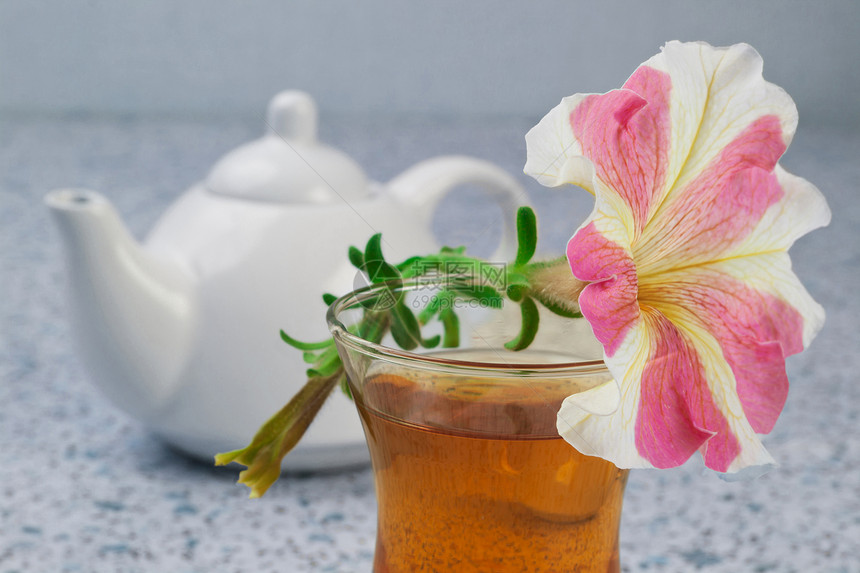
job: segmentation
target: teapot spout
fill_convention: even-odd
[[[104,196],[88,190],[60,189],[49,193],[44,199],[58,228],[64,249],[69,283],[68,292],[71,327],[83,362],[94,382],[114,403],[141,421],[148,422],[171,400],[190,352],[195,319],[194,281],[192,274],[178,263],[161,259],[150,253],[134,240],[121,221],[115,209]]]

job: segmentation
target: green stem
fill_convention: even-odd
[[[248,467],[239,474],[239,482],[251,488],[250,498],[261,497],[280,476],[282,459],[299,441],[331,392],[345,375],[342,367],[329,376],[323,377],[311,377],[298,393],[276,414],[260,428],[249,445],[241,449],[215,455],[215,465],[225,465],[235,461]]]

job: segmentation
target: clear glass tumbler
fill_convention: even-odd
[[[514,353],[502,346],[519,331],[520,314],[515,303],[492,309],[476,302],[457,302],[461,341],[458,348],[405,351],[386,340],[377,345],[358,336],[356,325],[363,316],[383,321],[384,306],[400,301],[418,314],[439,288],[438,284],[411,284],[361,289],[336,301],[329,310],[328,318],[365,431],[373,467],[378,505],[378,525],[374,572],[593,572],[619,572],[618,536],[623,494],[628,472],[602,459],[582,455],[557,435],[556,414],[564,397],[608,380],[611,376],[600,358],[600,349],[585,322],[542,314],[540,334],[529,349]]]

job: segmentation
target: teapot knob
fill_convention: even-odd
[[[282,91],[272,98],[268,106],[266,121],[269,133],[276,135],[284,139],[305,143],[314,143],[317,139],[317,107],[312,97],[305,92],[294,90]]]

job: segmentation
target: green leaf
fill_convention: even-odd
[[[391,325],[390,331],[396,343],[405,350],[414,350],[418,345],[418,341],[409,334],[405,329],[401,323],[395,320]]]
[[[318,362],[320,371],[325,375],[327,375],[343,367],[343,365],[335,345],[334,344],[322,353]]]
[[[381,233],[376,233],[368,241],[365,249],[363,266],[361,267],[366,273],[369,279],[373,283],[379,283],[391,280],[399,279],[401,275],[397,268],[385,261],[381,247]]]
[[[413,256],[396,265],[396,267],[401,273],[404,278],[409,278],[421,274],[421,263],[424,257],[418,256]]]
[[[391,310],[392,319],[391,328],[391,333],[398,345],[405,350],[411,350],[417,347],[421,341],[420,327],[417,320],[411,310],[400,300]]]
[[[422,339],[421,344],[424,347],[430,349],[437,347],[441,341],[441,335],[436,335],[428,339]]]
[[[432,304],[432,300],[435,300],[435,296],[421,311],[418,316],[419,324],[425,325],[438,313],[440,308],[438,304]]]
[[[421,311],[418,316],[419,324],[423,325],[429,323],[432,318],[441,310],[444,305],[450,306],[453,302],[454,298],[452,292],[442,289],[439,293],[434,295]]]
[[[420,338],[420,325],[412,310],[401,300],[397,304],[394,309],[396,313],[395,315],[405,326],[408,332],[417,338]]]
[[[381,248],[381,233],[375,233],[368,241],[365,248],[364,257],[364,262],[365,264],[370,261],[384,261],[384,257]]]
[[[350,246],[348,251],[348,255],[350,263],[357,268],[360,269],[364,266],[364,256],[360,249],[354,246]]]
[[[455,348],[459,346],[459,318],[450,306],[441,309],[439,317],[443,325],[443,339],[442,346],[448,348]]]
[[[518,248],[516,257],[514,263],[515,266],[525,265],[531,259],[535,252],[537,241],[537,224],[535,212],[529,207],[523,206],[518,209],[517,216],[517,230]]]
[[[318,350],[330,347],[333,343],[332,338],[325,341],[314,343],[307,343],[299,341],[291,337],[282,330],[281,329],[280,334],[283,341],[296,349],[306,351]]]
[[[518,351],[527,348],[534,340],[539,324],[539,312],[537,306],[531,298],[525,297],[520,304],[522,321],[519,334],[511,341],[505,343],[505,347],[511,350]]]
[[[303,354],[303,359],[305,363],[312,364],[316,363],[319,359],[319,355],[317,353],[309,351],[305,351]]]
[[[356,334],[359,337],[374,343],[379,343],[388,327],[389,321],[389,313],[385,312],[367,311],[364,318],[359,322]]]
[[[368,278],[373,284],[399,280],[401,275],[397,268],[383,260],[366,260],[363,268]]]
[[[239,474],[239,482],[251,488],[250,498],[261,497],[280,475],[282,459],[299,441],[331,392],[345,377],[341,369],[327,377],[312,377],[284,407],[260,428],[249,445],[241,449],[215,455],[215,465],[225,465],[235,461],[248,467]]]
[[[336,301],[338,297],[330,293],[324,293],[322,296],[323,302],[327,305],[325,306],[329,306],[332,304]]]

